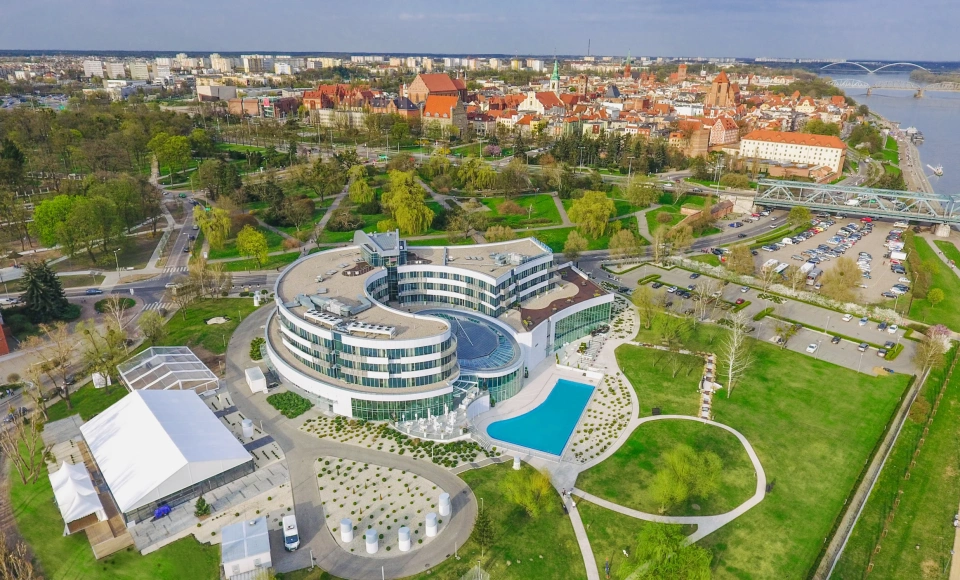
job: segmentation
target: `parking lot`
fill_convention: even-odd
[[[901,276],[890,271],[889,261],[882,258],[888,251],[885,245],[885,238],[894,227],[891,221],[873,221],[873,232],[864,236],[851,247],[843,256],[855,259],[860,252],[866,252],[872,256],[870,278],[861,279],[861,296],[864,303],[875,303],[889,300],[882,296],[882,292],[888,292]],[[824,230],[799,244],[787,245],[776,251],[759,250],[755,260],[758,269],[767,261],[772,258],[797,267],[801,266],[805,261],[792,258],[796,256],[801,257],[802,252],[815,248],[819,245],[824,244],[844,226],[852,223],[861,224],[858,218],[849,217],[845,219],[829,218],[836,222]],[[817,265],[826,273],[836,259],[831,259]]]

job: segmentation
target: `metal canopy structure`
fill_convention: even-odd
[[[943,195],[860,187],[763,179],[759,180],[755,200],[758,205],[777,207],[805,206],[813,210],[837,211],[864,216],[952,224],[960,224],[960,209],[955,198]]]
[[[219,384],[217,376],[185,345],[175,347],[151,347],[117,366],[122,382],[132,391],[145,390],[193,390],[199,393],[218,388]]]

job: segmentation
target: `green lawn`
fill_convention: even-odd
[[[223,262],[225,272],[236,272],[260,270],[274,270],[289,265],[301,256],[299,249],[291,252],[268,256],[266,262],[258,265],[254,259],[247,259]]]
[[[947,241],[939,240],[935,240],[934,243],[945,256],[947,259],[951,260],[956,264],[960,265],[960,252],[954,243]]]
[[[700,542],[719,558],[715,571],[715,578],[799,578],[806,577],[869,456],[898,403],[909,377],[902,374],[877,378],[764,343],[750,343],[756,361],[729,399],[723,390],[714,398],[715,419],[736,429],[749,440],[759,457],[768,481],[775,484],[774,490],[757,506]],[[624,344],[617,351],[618,362],[638,392],[642,415],[648,415],[652,406],[660,407],[664,413],[690,413],[697,396],[695,389],[701,368],[699,361],[691,361],[686,381],[670,381],[657,352]],[[720,326],[701,325],[696,336],[688,344],[692,349],[716,351],[725,332]],[[641,331],[639,340],[654,341],[652,333]]]
[[[471,245],[475,243],[473,239],[468,236],[452,244],[446,236],[439,237],[435,237],[422,239],[407,239],[407,246],[437,246],[460,245]]]
[[[227,143],[217,143],[216,148],[221,151],[236,151],[246,153],[252,151],[264,152],[266,148],[262,147]]]
[[[156,346],[200,346],[214,354],[223,354],[226,350],[226,343],[240,322],[238,316],[246,317],[256,309],[253,305],[253,298],[222,298],[200,300],[177,312],[166,324],[167,336]],[[230,317],[225,324],[206,325],[205,320],[218,316]]]
[[[562,223],[561,217],[551,196],[546,194],[519,196],[513,200],[523,209],[532,208],[528,216],[527,212],[520,215],[506,215],[500,213],[499,208],[507,199],[503,197],[487,198],[480,198],[479,201],[492,210],[483,214],[489,217],[493,225],[504,225],[515,229],[534,226],[538,227],[542,226],[557,225]]]
[[[351,243],[354,235],[354,231],[337,232],[324,229],[318,237],[318,243]],[[359,214],[363,221],[361,228],[364,232],[371,233],[377,230],[376,226],[378,222],[390,219],[388,214],[381,213],[379,214]]]
[[[581,499],[577,499],[577,507],[588,536],[601,578],[605,578],[605,563],[609,561],[612,575],[617,573],[618,567],[624,558],[623,553],[624,549],[631,554],[636,550],[638,536],[643,528],[653,523],[633,518],[596,505]],[[697,526],[684,526],[686,534],[692,534]]]
[[[81,275],[58,276],[62,286],[65,289],[86,286],[99,286],[103,281],[105,277],[101,275],[90,276],[85,274]],[[22,278],[6,283],[6,289],[11,293],[24,291],[25,289]],[[0,284],[0,288],[4,287]]]
[[[582,557],[569,519],[561,510],[559,494],[554,491],[548,499],[540,516],[533,519],[504,496],[501,482],[512,470],[511,462],[464,472],[460,476],[472,489],[478,501],[483,498],[484,509],[488,510],[495,532],[492,546],[486,547],[482,558],[480,548],[472,539],[459,548],[460,561],[450,558],[428,572],[412,577],[421,580],[457,580],[481,559],[481,567],[499,580],[555,579],[576,580],[586,578]],[[534,469],[524,464],[523,470]]]
[[[555,252],[561,252],[568,236],[571,231],[578,229],[574,226],[569,227],[535,230],[530,231],[529,235],[536,237],[551,248]],[[588,251],[607,249],[609,245],[610,238],[610,234],[608,233],[598,238],[588,238]],[[622,229],[628,229],[634,233],[645,245],[650,243],[643,238],[639,236],[636,219],[631,217],[618,220],[621,225]]]
[[[482,151],[480,142],[458,147],[455,147],[450,151],[454,154],[459,154],[464,157],[472,156],[473,157],[480,157]],[[512,148],[507,147],[502,149],[502,156],[508,156],[512,154]],[[496,159],[496,156],[484,156],[485,159]],[[489,143],[483,144],[483,148],[489,145]]]
[[[231,258],[239,257],[240,255],[237,245],[237,241],[235,237],[226,241],[223,248],[218,250],[211,248],[208,253],[208,259],[212,260],[216,259]],[[271,230],[257,226],[257,231],[263,233],[266,239],[268,247],[268,252],[281,250],[284,238],[279,234]]]
[[[918,236],[913,236],[916,254],[921,262],[929,261],[937,266],[937,271],[932,277],[930,288],[939,288],[943,290],[945,296],[944,300],[935,306],[931,306],[929,302],[925,299],[914,298],[910,304],[909,317],[931,323],[935,322],[944,324],[953,330],[960,331],[960,279],[947,265],[943,263],[926,240]]]
[[[691,257],[690,259],[696,261],[705,263],[712,266],[720,266],[721,264],[719,257],[711,253],[706,254],[702,254]]]
[[[928,414],[932,409],[946,373],[943,369],[932,372],[915,403],[838,563],[832,577],[838,580],[860,580],[873,557],[874,566],[871,577],[889,579],[946,578],[938,572],[949,565],[954,534],[951,523],[960,495],[960,441],[956,436],[956,426],[960,421],[960,382],[954,380],[949,383],[909,479],[904,479],[918,441],[922,436]],[[898,495],[901,500],[885,537],[881,537],[885,522]],[[878,542],[881,546],[880,553],[873,553]]]
[[[219,578],[220,551],[218,546],[203,545],[190,536],[143,557],[135,548],[131,547],[100,560],[95,560],[85,533],[63,536],[63,522],[56,504],[46,470],[45,469],[35,483],[23,485],[15,474],[11,474],[10,498],[18,530],[30,546],[45,577],[51,579],[96,580],[106,578],[129,580],[178,580],[186,578],[201,580],[214,580]]]
[[[121,246],[121,251],[116,253],[116,258],[112,251],[105,252],[100,248],[95,248],[96,263],[91,261],[88,254],[84,251],[57,263],[51,266],[54,271],[61,272],[97,269],[108,271],[115,271],[119,260],[119,268],[131,267],[140,269],[145,267],[150,257],[159,243],[162,233],[158,231],[156,238],[149,234],[125,237]],[[117,249],[117,246],[110,246],[110,250]]]
[[[47,409],[48,421],[55,421],[78,413],[82,419],[86,422],[125,396],[129,392],[123,385],[115,384],[110,387],[109,392],[105,389],[95,389],[91,381],[72,391],[70,397],[73,409],[68,409],[65,401],[61,400],[51,405]]]
[[[743,446],[733,434],[713,426],[686,420],[663,420],[640,425],[612,456],[600,464],[580,474],[577,481],[578,488],[615,503],[645,512],[680,516],[711,515],[728,512],[750,498],[755,492],[756,474]],[[723,472],[719,490],[708,498],[692,498],[663,512],[651,492],[650,487],[656,472],[665,467],[661,456],[680,444],[688,445],[698,451],[710,451],[716,453],[723,462]],[[697,383],[684,374],[671,384],[670,389],[687,390]],[[699,398],[690,397],[689,412],[695,411]]]

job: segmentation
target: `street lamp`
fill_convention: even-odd
[[[584,146],[580,146],[579,148],[580,154],[579,172],[582,173],[583,167],[583,151],[585,147]]]
[[[113,251],[115,258],[118,275],[118,283],[121,275],[120,272],[119,262],[118,259],[117,252],[121,251],[121,249],[118,249]]]

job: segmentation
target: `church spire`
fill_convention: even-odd
[[[553,71],[551,78],[551,80],[554,80],[559,81],[560,79],[559,68],[558,60],[555,59],[555,61]]]

